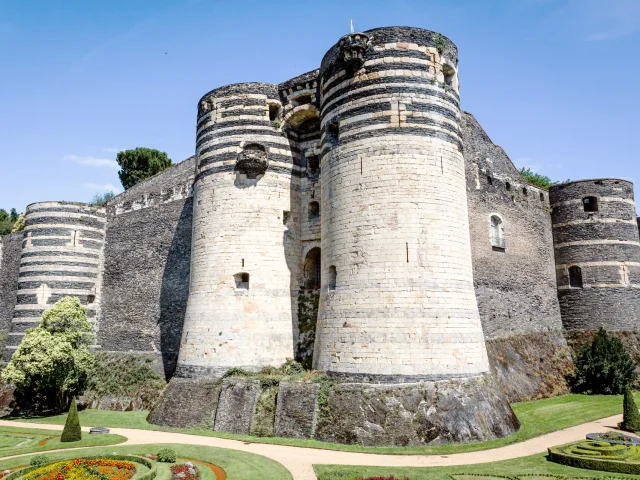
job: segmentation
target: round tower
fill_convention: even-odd
[[[487,355],[474,291],[461,134],[457,70],[457,48],[443,35],[418,28],[388,27],[344,36],[323,58],[320,75],[322,142],[321,165],[322,201],[322,286],[314,359],[315,368],[354,378],[363,376],[391,382],[401,379],[432,379],[470,376],[489,371]]]
[[[552,186],[550,194],[558,292],[563,325],[568,330],[589,330],[604,327],[609,330],[636,330],[640,316],[640,247],[633,186],[631,182],[619,179],[593,179],[566,183]]]
[[[190,290],[176,375],[184,377],[219,377],[232,367],[255,370],[268,365],[280,365],[293,356],[293,328],[295,312],[291,289],[299,252],[289,252],[292,240],[285,223],[293,209],[291,182],[297,170],[288,142],[277,127],[281,112],[277,86],[265,83],[243,83],[220,88],[206,94],[199,102],[196,147],[197,163],[194,187],[194,204]]]
[[[100,277],[106,222],[105,208],[81,203],[67,202],[42,202],[29,205],[26,209],[24,235],[19,274],[18,293],[7,345],[9,357],[20,343],[27,328],[35,327],[40,322],[42,313],[63,297],[68,296],[78,297],[83,305],[88,307],[87,317],[94,323],[97,319],[100,300]]]

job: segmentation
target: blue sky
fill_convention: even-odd
[[[47,200],[89,201],[95,193],[110,189],[121,191],[114,158],[118,150],[144,146],[166,151],[176,163],[194,152],[197,101],[205,92],[225,84],[247,81],[279,82],[318,67],[323,54],[348,28],[352,17],[357,31],[388,25],[408,25],[440,31],[459,45],[462,107],[476,116],[495,143],[501,145],[518,166],[527,166],[556,180],[617,176],[640,181],[640,164],[635,147],[640,130],[640,0],[384,0],[343,1],[88,0],[0,0],[0,179],[0,208],[23,210],[28,203]]]

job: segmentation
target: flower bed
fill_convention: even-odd
[[[191,480],[200,480],[200,475],[198,470],[193,463],[189,462],[184,463],[186,464],[171,465],[170,469],[172,473],[172,479]]]
[[[25,480],[127,480],[134,476],[136,472],[136,468],[135,464],[129,461],[106,459],[75,459],[55,463],[44,466],[31,471],[21,478]]]

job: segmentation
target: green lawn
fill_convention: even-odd
[[[178,429],[155,426],[146,422],[147,412],[117,412],[97,410],[87,410],[80,412],[81,425],[145,429],[177,432],[220,437],[252,442],[279,444],[303,447],[345,451],[396,454],[450,454],[489,449],[523,441],[547,433],[601,418],[622,413],[622,396],[595,396],[570,394],[569,395],[534,401],[517,403],[512,406],[521,423],[521,429],[513,435],[501,439],[479,443],[455,444],[433,447],[391,447],[379,448],[354,445],[342,445],[312,440],[301,440],[216,433],[210,430]],[[12,418],[37,423],[64,424],[66,415],[32,418]],[[640,392],[636,396],[636,401],[640,401]]]
[[[546,453],[513,460],[468,466],[423,468],[373,467],[358,467],[330,465],[314,465],[318,480],[354,480],[374,476],[389,476],[394,475],[398,480],[402,480],[406,477],[410,480],[451,480],[450,474],[491,475],[501,476],[540,475],[560,475],[569,478],[578,478],[582,480],[589,478],[599,479],[628,478],[639,479],[639,476],[619,474],[572,468],[546,461]],[[476,479],[483,480],[483,476]]]
[[[120,455],[127,454],[143,455],[149,453],[155,454],[162,448],[168,447],[176,451],[178,457],[192,458],[219,466],[226,472],[228,480],[292,480],[291,474],[280,464],[263,456],[232,450],[201,446],[170,444],[152,444],[148,445],[115,446],[78,450],[71,452],[54,452],[45,454],[52,461],[81,457],[106,455],[115,453]],[[31,456],[4,460],[0,460],[0,471],[17,467],[28,465]],[[162,480],[169,471],[166,465],[160,464],[156,480]],[[214,476],[204,475],[202,480],[212,480]],[[206,470],[202,467],[198,468],[202,471]]]
[[[19,428],[0,426],[0,456],[3,457],[43,451],[47,450],[110,445],[122,443],[126,441],[126,437],[111,434],[105,435],[93,435],[83,432],[82,440],[75,442],[60,442],[61,431],[57,431]]]

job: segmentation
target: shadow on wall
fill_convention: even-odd
[[[160,333],[160,345],[165,375],[168,381],[175,372],[185,317],[189,292],[193,206],[193,199],[189,198],[184,204],[168,253],[163,273],[160,297],[160,316],[158,322]]]

